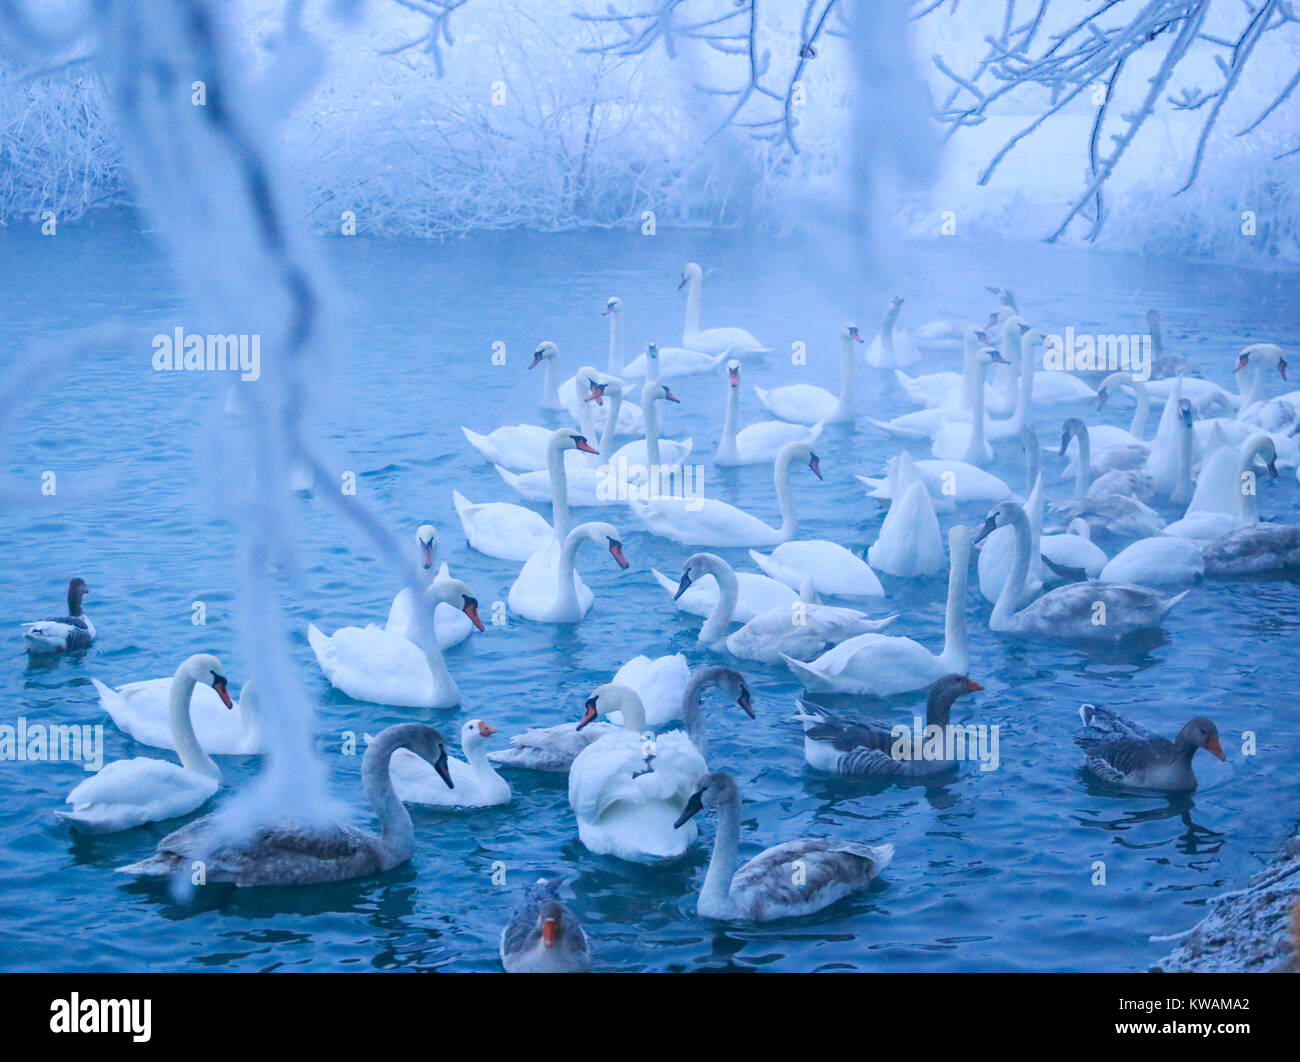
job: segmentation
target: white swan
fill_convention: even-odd
[[[479,434],[462,425],[461,431],[469,442],[491,463],[517,471],[537,471],[545,468],[546,447],[553,430],[535,425],[520,424],[512,426],[503,426],[486,435]]]
[[[678,288],[687,287],[687,300],[682,339],[682,346],[690,350],[712,355],[729,354],[738,355],[770,353],[770,348],[766,347],[749,332],[741,328],[733,327],[715,328],[701,331],[699,327],[702,280],[703,273],[699,265],[693,262],[685,265]]]
[[[547,340],[541,342],[533,353],[533,357],[528,367],[530,371],[540,364],[544,366],[543,388],[539,403],[540,408],[549,411],[559,411],[565,408],[559,394],[558,365],[558,348],[554,342]]]
[[[895,499],[891,504],[875,541],[868,550],[867,558],[873,568],[904,578],[920,577],[940,571],[944,568],[943,546],[934,505],[926,486],[915,472],[910,455],[904,452],[897,457]]]
[[[697,787],[677,820],[678,827],[693,826],[692,817],[705,807],[717,807],[719,815],[713,851],[696,907],[700,917],[721,921],[755,923],[808,915],[867,888],[895,856],[893,844],[871,845],[817,838],[806,838],[787,842],[765,849],[738,869],[740,833],[740,795],[734,780],[724,772],[711,772],[698,779]]]
[[[805,425],[814,425],[826,423],[852,423],[854,419],[853,365],[854,359],[853,344],[863,342],[857,326],[848,322],[840,332],[840,392],[838,397],[825,388],[804,383],[781,386],[770,391],[755,387],[754,391],[761,404],[779,419]]]
[[[93,624],[82,608],[82,599],[90,592],[83,578],[78,577],[70,580],[67,591],[68,614],[64,617],[23,624],[23,636],[26,650],[34,655],[51,654],[64,651],[77,651],[89,648],[93,642],[96,632]]]
[[[439,646],[443,651],[467,639],[476,628],[474,623],[460,607],[440,601],[436,605],[434,614],[436,635]],[[385,630],[411,640],[415,639],[414,633],[417,622],[416,600],[409,587],[404,587],[394,596],[384,626]],[[435,562],[438,539],[436,530],[431,524],[421,524],[416,531],[419,564],[422,570],[429,571]],[[448,567],[444,562],[432,582],[449,581],[451,577]]]
[[[1159,628],[1166,613],[1189,591],[1167,598],[1143,587],[1129,584],[1090,582],[1075,583],[1052,590],[1017,611],[1020,602],[1024,599],[1030,547],[1029,522],[1022,507],[1010,501],[999,504],[989,515],[980,534],[980,539],[1000,526],[1011,526],[1016,534],[1016,546],[1012,572],[990,616],[989,627],[993,631],[1040,635],[1054,640],[1117,641],[1134,634]]]
[[[946,371],[916,376],[911,376],[899,370],[894,371],[895,378],[904,392],[916,405],[929,409],[947,407],[951,409],[968,408],[965,399],[973,393],[974,383],[973,359],[978,350],[990,343],[988,335],[977,326],[972,325],[965,328],[962,334],[963,372]]]
[[[907,329],[897,327],[896,323],[904,300],[900,297],[894,297],[887,306],[880,333],[869,344],[864,355],[867,364],[874,367],[895,368],[907,366],[920,360],[920,355]]]
[[[978,580],[981,595],[991,603],[996,603],[1007,580],[1011,575],[1014,561],[1015,533],[1010,526],[996,529],[982,541],[977,564]],[[1042,475],[1038,473],[1025,505],[1030,528],[1030,564],[1025,583],[1025,593],[1019,604],[1024,604],[1041,593],[1044,581],[1042,569],[1041,536],[1043,513],[1043,496]]]
[[[1254,469],[1256,458],[1262,459],[1272,477],[1277,478],[1276,449],[1271,436],[1263,432],[1255,432],[1238,447],[1223,447],[1211,454],[1202,467],[1193,496],[1182,518],[1169,524],[1164,530],[1166,535],[1203,540],[1216,538],[1242,527],[1258,524],[1257,479]]]
[[[684,461],[693,449],[693,440],[689,438],[680,441],[660,439],[658,416],[654,403],[660,401],[679,402],[668,389],[657,381],[646,384],[642,391],[641,399],[645,437],[626,443],[621,447],[614,448],[611,424],[617,417],[616,411],[623,401],[624,389],[617,379],[593,383],[590,400],[601,406],[608,397],[611,404],[600,446],[602,455],[609,456],[596,464],[597,468],[607,464],[612,470],[634,465],[671,467]]]
[[[267,751],[261,711],[254,680],[249,680],[243,687],[233,712],[218,692],[203,681],[196,685],[191,696],[189,712],[191,725],[200,746],[208,755],[260,755]],[[139,744],[177,751],[170,716],[170,696],[174,678],[159,678],[128,683],[114,690],[97,679],[91,678],[101,705],[117,726]]]
[[[648,343],[646,351],[633,360],[624,372],[629,378],[642,377],[649,382],[660,382],[665,377],[669,378],[710,373],[730,355],[730,348],[717,354],[707,354],[679,347],[661,347],[655,343]]]
[[[435,638],[427,641],[418,623],[411,639],[375,626],[341,628],[329,637],[309,622],[308,640],[324,675],[332,685],[354,699],[395,706],[446,708],[460,704],[460,693]],[[464,582],[453,579],[432,584],[425,592],[430,603],[445,602],[458,606],[480,631],[484,629],[477,612],[477,600]]]
[[[1085,519],[1090,526],[1103,528],[1114,535],[1128,537],[1147,537],[1159,534],[1165,528],[1165,522],[1156,511],[1124,490],[1123,486],[1104,481],[1109,477],[1093,482],[1089,427],[1079,418],[1069,418],[1064,422],[1059,455],[1064,456],[1072,440],[1077,444],[1076,477],[1072,498],[1054,507],[1059,511]]]
[[[364,790],[383,830],[379,837],[345,824],[309,824],[293,821],[257,826],[252,834],[232,841],[229,826],[214,815],[205,816],[164,837],[151,857],[118,869],[120,873],[138,876],[190,878],[197,861],[202,863],[208,883],[226,882],[242,887],[304,885],[347,880],[382,873],[409,860],[414,852],[414,830],[410,815],[395,793],[389,775],[389,759],[396,748],[410,748],[433,766],[448,784],[445,743],[435,728],[414,722],[389,726],[367,747],[360,766]]]
[[[859,634],[878,631],[894,619],[874,620],[855,610],[798,601],[762,612],[736,631],[727,633],[733,619],[738,589],[735,573],[723,559],[714,554],[701,552],[693,555],[684,563],[678,594],[684,593],[697,577],[712,575],[720,589],[716,606],[701,628],[698,638],[699,644],[719,646],[739,658],[775,663],[784,656],[807,659],[822,652],[830,645]]]
[[[610,297],[602,314],[610,318],[610,336],[607,366],[607,373],[616,377],[624,375],[626,371],[624,365],[625,355],[623,309],[621,299],[617,297]]]
[[[737,597],[732,622],[743,623],[772,608],[787,607],[799,598],[798,593],[785,582],[770,576],[744,572],[733,572],[737,582]],[[651,573],[660,586],[672,596],[676,610],[706,618],[716,610],[720,592],[717,580],[710,574],[693,580],[684,589],[679,580],[672,580],[654,568]]]
[[[782,519],[780,527],[774,528],[752,515],[729,504],[713,499],[682,497],[629,497],[629,508],[651,533],[683,544],[709,546],[766,546],[788,541],[797,533],[798,521],[790,478],[790,466],[797,459],[807,459],[809,467],[820,481],[819,458],[807,442],[792,442],[783,447],[774,463],[774,482]]]
[[[714,458],[714,464],[723,467],[771,463],[786,444],[797,441],[812,443],[821,435],[823,425],[819,421],[810,427],[779,420],[762,421],[748,426],[738,432],[737,427],[739,400],[740,363],[732,358],[727,365],[728,392],[721,437]]]
[[[945,615],[945,639],[943,651],[936,655],[909,637],[866,634],[847,640],[807,664],[787,657],[785,663],[808,690],[886,697],[925,688],[942,676],[949,674],[966,674],[969,669],[966,615],[966,596],[971,538],[965,527],[958,525],[949,530],[950,563]]]
[[[524,561],[554,542],[562,540],[569,528],[569,508],[565,459],[565,450],[578,450],[592,454],[598,454],[584,436],[572,429],[562,428],[551,433],[546,450],[548,474],[551,490],[553,527],[539,513],[518,504],[497,502],[473,504],[457,490],[453,490],[453,501],[469,546],[477,551],[500,559]]]
[[[461,726],[461,746],[466,760],[446,759],[445,770],[450,776],[451,788],[437,768],[422,756],[406,748],[398,748],[393,752],[389,768],[392,783],[399,799],[404,803],[421,805],[466,808],[488,807],[509,804],[512,795],[509,783],[500,776],[488,760],[483,743],[497,731],[481,719],[471,719]],[[364,737],[367,745],[376,740],[367,733]]]
[[[208,683],[228,709],[232,707],[222,664],[211,654],[195,654],[182,663],[171,680],[169,692],[169,715],[173,743],[179,754],[180,765],[147,757],[113,761],[74,788],[65,799],[71,810],[55,812],[58,817],[80,831],[88,833],[115,832],[184,815],[195,810],[218,792],[221,777],[219,769],[199,743],[190,720],[190,699],[196,683]]]
[[[1075,518],[1069,522],[1066,532],[1042,535],[1039,541],[1041,559],[1050,565],[1057,575],[1067,577],[1072,581],[1078,581],[1084,578],[1097,579],[1108,561],[1106,553],[1091,541],[1091,530],[1086,520]]]
[[[976,376],[969,422],[951,421],[943,425],[933,438],[931,452],[935,458],[943,460],[958,460],[970,465],[981,467],[990,463],[993,458],[993,451],[986,438],[985,394],[984,381],[989,366],[995,363],[1007,364],[1006,360],[994,348],[981,348],[973,359]]]
[[[621,570],[630,566],[623,554],[618,532],[611,524],[600,522],[587,522],[569,532],[561,549],[557,551],[549,547],[530,558],[511,587],[506,601],[512,613],[535,622],[558,623],[576,623],[581,621],[593,604],[593,595],[576,573],[574,563],[578,548],[586,541],[604,545]]]
[[[995,502],[1011,496],[1013,491],[1005,481],[982,469],[964,462],[933,459],[911,461],[913,470],[924,484],[937,510],[949,511],[959,504],[974,504]],[[887,462],[885,478],[855,476],[858,480],[869,488],[866,495],[883,501],[892,501],[901,495],[898,485],[898,468],[902,458],[901,454]]]
[[[1108,562],[1098,578],[1101,582],[1146,585],[1183,585],[1199,582],[1205,574],[1205,562],[1201,548],[1194,540],[1164,535],[1139,540],[1129,545]]]
[[[884,597],[884,588],[868,563],[837,543],[826,540],[799,540],[780,544],[768,556],[753,550],[748,551],[755,564],[769,575],[792,589],[799,588],[805,576],[810,577],[814,591],[822,596],[859,597]]]

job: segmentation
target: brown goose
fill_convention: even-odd
[[[1087,769],[1103,782],[1132,789],[1176,791],[1192,791],[1198,784],[1191,765],[1195,752],[1202,747],[1221,760],[1226,760],[1215,724],[1206,717],[1198,716],[1187,722],[1173,741],[1151,733],[1141,726],[1102,707],[1085,704],[1079,710],[1085,729],[1074,741],[1085,751]]]
[[[40,655],[68,651],[76,651],[90,648],[96,633],[93,625],[82,609],[82,599],[90,592],[83,578],[78,577],[70,581],[67,592],[68,615],[62,617],[22,625],[24,642],[29,653]]]

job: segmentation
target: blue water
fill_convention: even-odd
[[[820,778],[805,767],[793,707],[800,690],[782,669],[747,663],[758,719],[714,713],[710,764],[732,771],[742,786],[745,853],[807,833],[896,844],[897,858],[869,893],[801,922],[752,929],[717,928],[693,915],[708,848],[667,869],[647,869],[593,856],[579,846],[563,780],[515,772],[512,806],[458,815],[416,810],[417,846],[413,862],[370,881],[298,890],[203,889],[192,905],[111,872],[150,851],[164,827],[80,840],[52,817],[83,772],[79,765],[0,762],[0,969],[497,969],[497,937],[521,885],[544,871],[565,873],[601,969],[1144,970],[1169,948],[1147,938],[1192,926],[1207,900],[1271,860],[1300,799],[1300,719],[1286,690],[1300,660],[1300,585],[1283,580],[1206,584],[1173,611],[1159,645],[1096,651],[1004,639],[987,631],[988,607],[971,588],[972,674],[987,690],[959,703],[958,719],[1001,726],[1000,769],[968,770],[944,789],[871,788]],[[543,337],[559,344],[565,376],[585,362],[605,366],[607,296],[625,300],[629,358],[646,338],[677,342],[683,303],[675,282],[686,259],[707,264],[703,324],[744,324],[777,350],[744,380],[762,385],[794,379],[784,352],[806,341],[811,368],[834,387],[837,327],[851,317],[871,336],[887,296],[902,292],[911,325],[942,315],[987,316],[986,283],[1007,284],[1043,331],[1138,332],[1147,306],[1161,308],[1167,348],[1192,357],[1210,378],[1229,385],[1235,352],[1247,341],[1300,342],[1290,277],[1053,248],[916,247],[901,253],[886,284],[856,291],[824,269],[817,248],[738,235],[484,236],[446,244],[338,240],[321,243],[345,293],[347,332],[327,397],[326,439],[342,466],[357,471],[361,495],[406,543],[416,523],[434,522],[445,558],[486,603],[504,599],[517,566],[470,552],[450,506],[453,485],[475,500],[515,500],[458,430],[537,421],[538,374],[525,372],[528,354]],[[237,529],[196,469],[224,454],[218,383],[150,370],[150,337],[189,321],[162,253],[128,221],[101,222],[48,237],[0,234],[0,274],[7,278],[0,342],[4,363],[60,334],[110,318],[125,322],[140,339],[93,353],[19,410],[5,445],[9,485],[31,497],[1,513],[0,607],[10,649],[0,670],[0,721],[106,723],[107,758],[166,754],[134,746],[99,710],[90,676],[113,684],[169,674],[192,651],[217,651],[236,686],[250,673],[232,627]],[[316,495],[298,502],[301,575],[286,603],[301,677],[318,706],[318,738],[334,794],[368,825],[356,757],[340,756],[340,734],[426,718],[454,736],[463,719],[480,715],[508,733],[578,718],[585,695],[633,654],[683,651],[694,666],[711,658],[693,643],[699,619],[676,613],[648,569],[676,572],[690,550],[647,535],[614,510],[632,568],[621,574],[596,550],[579,559],[597,606],[580,627],[494,626],[448,654],[466,705],[443,713],[358,704],[327,685],[308,648],[304,630],[383,620],[395,577]],[[1089,787],[1073,737],[1080,701],[1103,703],[1170,735],[1197,712],[1218,722],[1229,766],[1197,756],[1203,788],[1190,800],[1115,796]],[[826,482],[795,476],[803,533],[860,548],[873,542],[883,515],[852,477],[877,471],[898,446],[868,425],[829,430],[818,445]],[[47,667],[27,663],[16,624],[58,612],[70,576],[86,577],[99,638],[91,652]],[[665,414],[665,432],[711,454],[722,421],[723,381],[695,376],[673,383],[682,403]],[[945,581],[884,579],[897,630],[939,647]],[[776,520],[770,469],[710,470],[709,493]],[[888,372],[859,372],[858,413],[889,417],[908,410]],[[1295,521],[1299,487],[1290,470],[1261,490],[1264,517]],[[1023,475],[1017,446],[1003,444],[992,469],[1019,488]],[[223,758],[226,788],[236,791],[257,771],[257,759]],[[846,710],[909,720],[921,696]],[[1059,412],[1041,410],[1036,423],[1046,443],[1059,431]],[[759,419],[760,408],[746,386],[740,423]],[[1119,400],[1102,417],[1126,426],[1132,408]],[[57,471],[58,495],[40,495],[41,472]],[[985,513],[967,509],[940,522],[980,523]],[[1242,758],[1242,732],[1257,734],[1258,756]],[[207,626],[190,623],[193,600],[207,602]],[[507,365],[489,365],[493,341],[506,343]],[[496,863],[507,866],[505,889],[492,883]],[[742,549],[726,556],[751,571]],[[1091,883],[1100,859],[1107,884]],[[1052,480],[1049,501],[1069,491]]]

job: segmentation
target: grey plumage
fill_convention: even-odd
[[[523,899],[515,909],[501,935],[500,952],[505,971],[514,973],[535,972],[566,973],[586,972],[590,967],[590,956],[584,931],[572,912],[559,900],[559,888],[563,879],[541,879],[526,888]]]
[[[1085,728],[1074,740],[1085,752],[1087,769],[1103,782],[1128,788],[1185,791],[1195,790],[1197,781],[1190,764],[1197,749],[1205,748],[1220,759],[1224,758],[1215,724],[1207,718],[1198,716],[1191,719],[1173,740],[1154,734],[1137,723],[1100,706],[1084,705],[1079,710]]]

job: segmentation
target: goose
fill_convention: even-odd
[[[320,667],[331,685],[354,699],[393,706],[447,708],[460,704],[460,692],[450,673],[435,637],[427,640],[419,623],[412,632],[413,640],[374,625],[363,628],[344,626],[328,637],[313,623],[308,624],[308,640]],[[445,602],[458,606],[480,632],[484,629],[477,611],[477,599],[463,581],[453,579],[428,586],[425,596],[430,603]]]
[[[732,353],[729,348],[718,354],[707,354],[679,347],[661,347],[655,343],[648,343],[646,351],[633,360],[624,372],[630,378],[642,377],[648,382],[661,382],[664,377],[670,378],[711,373]]]
[[[439,646],[444,651],[467,639],[476,628],[472,620],[457,606],[439,601],[434,610],[435,632]],[[418,621],[415,597],[409,587],[404,587],[394,596],[383,629],[414,641]],[[417,528],[415,536],[418,550],[418,561],[422,570],[429,571],[435,562],[438,539],[436,530],[431,524],[422,524]],[[448,567],[444,561],[433,581],[435,583],[449,581],[451,577]]]
[[[737,586],[737,595],[732,617],[732,623],[745,623],[771,608],[788,607],[799,598],[799,594],[785,582],[770,576],[732,570]],[[705,575],[692,581],[683,593],[679,580],[672,579],[655,569],[651,571],[657,583],[672,596],[675,609],[706,618],[717,609],[720,591],[718,581],[711,575]]]
[[[582,973],[590,970],[591,959],[585,934],[580,923],[558,897],[561,878],[543,879],[526,888],[523,899],[513,912],[501,935],[499,949],[503,968],[508,973]]]
[[[942,571],[944,565],[943,546],[934,506],[926,486],[915,472],[910,455],[903,451],[897,462],[897,499],[891,503],[875,542],[868,550],[867,557],[871,567],[902,578],[920,577]]]
[[[179,666],[170,684],[169,711],[172,739],[181,764],[146,757],[113,761],[75,787],[65,799],[71,810],[56,812],[56,816],[80,832],[99,834],[117,832],[191,813],[216,794],[220,785],[220,770],[198,742],[190,717],[190,701],[195,685],[201,682],[210,685],[227,709],[232,707],[222,664],[214,655],[201,653],[190,656]]]
[[[682,339],[682,346],[690,350],[708,354],[730,354],[738,356],[769,353],[771,348],[766,347],[749,332],[738,327],[715,328],[701,331],[699,327],[703,271],[698,264],[693,262],[686,264],[677,289],[687,287],[687,300]]]
[[[1179,355],[1167,353],[1164,348],[1159,314],[1157,310],[1151,309],[1145,314],[1151,339],[1151,355],[1150,378],[1158,380],[1182,376],[1199,377],[1199,373],[1188,359]]]
[[[399,723],[385,729],[366,747],[361,766],[363,788],[382,829],[378,836],[342,823],[315,824],[295,820],[259,825],[246,837],[232,838],[229,825],[209,814],[164,837],[151,857],[118,869],[120,873],[141,877],[189,876],[196,861],[204,863],[207,883],[228,882],[240,887],[306,885],[350,880],[380,874],[410,860],[414,851],[414,830],[410,815],[394,790],[389,771],[390,758],[397,748],[409,749],[430,763],[449,787],[453,784],[447,769],[445,741],[435,728],[421,723]]]
[[[1108,561],[1106,554],[1091,539],[1091,529],[1086,520],[1076,517],[1070,521],[1065,532],[1041,535],[1039,542],[1041,559],[1059,575],[1068,569],[1070,582],[1098,578]]]
[[[950,773],[958,767],[958,760],[925,756],[908,742],[908,755],[895,754],[902,751],[895,733],[896,724],[878,721],[855,723],[840,719],[822,707],[800,699],[796,719],[804,725],[804,758],[811,768],[829,773],[864,778],[882,778],[905,783],[925,780]],[[941,677],[930,685],[926,703],[925,728],[937,727],[941,731],[948,726],[951,706],[958,697],[985,689],[982,685],[962,675],[950,674]]]
[[[623,553],[619,533],[611,524],[600,522],[587,522],[569,532],[559,553],[549,548],[539,552],[529,559],[511,587],[507,597],[507,603],[512,613],[534,622],[553,623],[578,623],[586,616],[594,601],[593,595],[577,575],[574,564],[577,551],[585,541],[604,545],[620,569],[625,570],[630,566]]]
[[[1162,535],[1139,540],[1129,545],[1108,562],[1098,578],[1103,583],[1124,583],[1142,585],[1184,585],[1200,582],[1205,573],[1206,564],[1200,545],[1191,539]]]
[[[717,808],[719,815],[714,847],[696,908],[702,918],[727,922],[756,923],[811,914],[866,888],[894,858],[893,844],[871,845],[809,837],[787,842],[765,849],[738,869],[741,796],[733,778],[724,772],[710,772],[701,777],[676,823],[679,828],[693,825],[691,819],[706,807]]]
[[[855,323],[844,324],[840,334],[840,392],[838,397],[825,388],[804,383],[782,386],[769,391],[756,387],[754,391],[761,404],[778,419],[806,425],[833,423],[852,423],[854,419],[853,365],[854,357],[853,344],[864,342]]]
[[[907,329],[897,327],[896,323],[904,298],[894,297],[888,303],[880,332],[869,344],[864,355],[867,364],[874,367],[893,368],[905,367],[920,360],[920,355]]]
[[[959,461],[922,459],[911,461],[912,469],[925,485],[936,509],[951,510],[957,504],[986,504],[1002,500],[1012,495],[1012,490],[1006,482],[981,468]],[[900,495],[897,489],[898,467],[902,460],[901,454],[887,462],[887,473],[884,478],[854,477],[869,488],[867,496],[883,501],[891,501]]]
[[[1211,576],[1254,575],[1300,568],[1300,526],[1289,524],[1256,523],[1230,532],[1206,543],[1203,548],[1205,573]]]
[[[774,663],[787,656],[802,660],[821,653],[827,646],[859,634],[878,631],[894,619],[874,620],[855,610],[798,601],[787,607],[778,606],[759,614],[735,632],[727,633],[733,617],[737,590],[735,573],[723,559],[713,553],[693,554],[684,564],[678,593],[684,593],[698,575],[713,575],[720,589],[717,605],[702,627],[698,639],[701,645],[719,645],[738,658]]]
[[[538,552],[562,540],[569,530],[569,510],[565,450],[576,450],[592,454],[598,454],[583,435],[569,428],[560,428],[551,433],[546,449],[548,474],[551,487],[552,517],[553,526],[531,509],[512,503],[472,503],[457,490],[453,490],[453,501],[468,544],[477,551],[504,560],[526,561]]]
[[[580,727],[617,709],[623,715],[623,727],[596,740],[578,754],[569,772],[568,792],[582,844],[591,852],[649,865],[671,861],[683,855],[694,840],[696,831],[676,831],[673,825],[695,787],[696,780],[707,771],[706,760],[686,732],[671,732],[656,736],[647,730],[642,703],[634,691],[613,683],[598,687],[587,700]]]
[[[732,690],[739,701],[750,702],[744,678],[731,669],[723,667],[704,667],[692,674],[681,653],[652,660],[641,655],[625,663],[611,680],[611,684],[632,690],[641,700],[647,726],[656,730],[677,719],[685,721],[688,735],[693,734],[698,748],[704,748],[702,730],[697,721],[700,695],[705,686],[720,685]],[[488,754],[492,762],[538,771],[567,774],[578,754],[590,744],[604,735],[617,732],[625,723],[622,712],[615,710],[609,713],[609,721],[599,720],[577,725],[571,723],[527,730],[510,738],[510,748]]]
[[[657,412],[654,403],[660,401],[679,402],[669,389],[656,381],[643,389],[641,397],[645,438],[631,441],[618,448],[614,449],[611,423],[617,419],[616,410],[623,400],[624,388],[616,379],[592,383],[590,400],[601,406],[606,398],[610,399],[611,405],[600,447],[601,453],[610,455],[605,464],[617,468],[633,465],[654,466],[674,466],[684,461],[693,448],[693,439],[679,441],[660,439]]]
[[[949,530],[950,563],[945,616],[945,641],[943,651],[936,655],[909,637],[864,634],[843,642],[808,664],[786,657],[786,664],[809,692],[830,692],[885,697],[925,688],[943,675],[967,672],[969,663],[965,609],[971,537],[964,526],[958,525]]]
[[[541,342],[533,353],[533,357],[528,367],[530,371],[540,364],[544,366],[543,389],[539,404],[540,408],[547,411],[559,411],[566,408],[559,395],[558,366],[558,348],[554,342],[547,340]]]
[[[510,784],[499,775],[487,758],[483,743],[498,731],[480,719],[471,719],[461,726],[461,745],[466,761],[448,758],[445,762],[445,772],[450,775],[450,787],[443,779],[443,773],[416,752],[400,747],[394,750],[389,766],[391,780],[398,797],[403,803],[432,806],[472,808],[506,805],[512,800]],[[367,734],[363,737],[368,745],[376,739]]]
[[[254,680],[250,679],[243,687],[233,712],[214,688],[201,681],[193,689],[189,707],[190,722],[199,745],[208,755],[261,755],[267,751],[263,720]],[[152,747],[177,751],[170,714],[172,678],[158,678],[128,683],[115,689],[92,677],[91,681],[98,694],[100,704],[118,728],[138,743]]]
[[[977,541],[1001,526],[1011,526],[1016,534],[1016,545],[1012,571],[990,615],[989,626],[992,631],[1038,635],[1053,639],[1115,642],[1134,634],[1159,628],[1165,615],[1188,591],[1166,598],[1144,587],[1127,584],[1090,582],[1076,583],[1054,589],[1017,611],[1017,604],[1024,599],[1024,586],[1028,569],[1030,542],[1029,524],[1023,508],[1007,500],[990,512]]]
[[[732,358],[727,365],[728,394],[722,433],[714,459],[714,464],[723,467],[771,463],[785,445],[791,442],[805,442],[811,445],[821,434],[823,425],[820,421],[810,427],[779,420],[773,420],[755,423],[737,432],[736,427],[738,416],[740,373],[740,362]]]
[[[976,384],[972,397],[971,418],[969,422],[948,422],[940,429],[932,441],[931,453],[935,458],[943,460],[957,460],[980,468],[993,460],[993,451],[986,438],[984,377],[990,364],[1008,363],[995,348],[983,348],[975,355]]]
[[[870,565],[843,546],[829,540],[797,540],[777,545],[768,556],[751,549],[748,553],[759,568],[791,589],[799,588],[805,576],[811,578],[813,590],[817,595],[860,598],[884,598],[884,589]]]
[[[781,527],[774,528],[746,512],[726,503],[712,499],[681,497],[631,497],[628,503],[632,512],[651,533],[683,544],[705,546],[771,546],[793,539],[798,530],[797,517],[789,473],[791,464],[797,459],[806,459],[809,467],[820,481],[822,477],[817,454],[807,442],[790,442],[782,448],[774,463],[774,483],[782,518]]]
[[[1187,722],[1173,741],[1153,734],[1140,725],[1102,707],[1085,703],[1079,713],[1085,730],[1074,739],[1085,752],[1087,770],[1103,782],[1128,789],[1152,791],[1191,791],[1197,788],[1197,780],[1190,765],[1197,749],[1204,748],[1220,760],[1226,760],[1215,724],[1206,717],[1196,716]]]
[[[943,407],[954,408],[965,408],[965,398],[973,393],[975,375],[974,358],[978,351],[991,343],[987,333],[974,324],[965,328],[962,334],[963,372],[946,371],[916,376],[910,376],[898,369],[894,370],[894,377],[904,392],[916,405],[931,409]]]
[[[1148,537],[1161,533],[1166,524],[1155,510],[1122,489],[1130,483],[1117,484],[1110,481],[1093,483],[1089,429],[1079,418],[1069,418],[1064,422],[1059,453],[1064,456],[1071,441],[1077,441],[1076,480],[1073,495],[1069,500],[1056,506],[1057,510],[1086,520],[1090,526],[1103,528],[1114,535],[1128,537]]]
[[[83,578],[77,577],[69,581],[67,592],[68,613],[65,617],[23,624],[23,637],[27,652],[36,655],[52,654],[63,651],[78,651],[86,649],[92,645],[96,632],[93,624],[82,608],[82,599],[90,592]]]
[[[1276,451],[1272,438],[1265,432],[1256,432],[1246,439],[1239,448],[1223,447],[1211,454],[1202,467],[1193,496],[1182,518],[1164,528],[1167,535],[1204,540],[1212,539],[1259,522],[1254,468],[1256,457],[1263,460],[1270,475],[1277,478]]]

